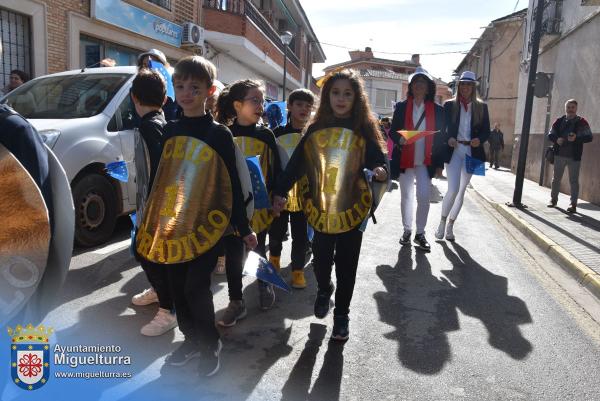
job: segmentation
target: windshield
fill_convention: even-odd
[[[60,119],[83,118],[94,116],[102,111],[122,85],[129,79],[131,74],[79,74],[64,76],[49,77],[31,81],[19,87],[10,93],[3,101],[9,105],[26,118],[41,119]]]

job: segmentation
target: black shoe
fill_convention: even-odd
[[[331,337],[332,340],[340,341],[344,341],[348,340],[349,336],[349,317],[346,315],[341,315],[339,316],[334,316],[334,324]]]
[[[201,357],[201,353],[198,344],[188,339],[185,339],[182,345],[166,358],[166,363],[173,366],[182,366],[188,363],[192,359]]]
[[[551,199],[547,205],[548,208],[551,208],[556,207],[557,203],[557,201],[552,200]]]
[[[328,290],[318,290],[314,305],[314,313],[315,317],[321,319],[325,317],[328,313],[330,308],[330,299],[336,287],[330,281],[330,286]]]
[[[259,302],[261,310],[267,310],[271,309],[275,301],[275,295],[273,285],[259,280]]]
[[[565,210],[569,213],[576,213],[576,205],[574,204],[572,204]]]
[[[309,263],[313,254],[312,249],[312,243],[308,243],[305,254],[305,265]]]
[[[416,234],[414,239],[413,241],[417,246],[420,249],[424,251],[428,252],[432,249],[430,245],[426,239],[424,234]]]
[[[222,343],[220,339],[218,341],[216,350],[208,351],[202,354],[201,359],[198,366],[198,371],[201,376],[209,377],[213,375],[218,372],[220,365],[220,352],[222,348]]]
[[[411,232],[409,231],[404,231],[403,235],[399,241],[399,243],[403,245],[406,245],[410,244]]]

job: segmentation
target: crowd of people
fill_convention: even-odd
[[[334,296],[332,340],[345,342],[350,337],[349,317],[364,229],[378,199],[371,182],[399,181],[403,230],[399,243],[405,247],[412,242],[425,253],[431,250],[425,231],[429,212],[431,180],[446,170],[448,189],[443,199],[436,240],[455,241],[454,229],[472,173],[465,167],[469,158],[485,162],[484,142],[490,141],[491,165],[499,166],[498,155],[505,145],[497,124],[491,132],[487,105],[477,96],[476,74],[466,71],[459,77],[456,96],[443,105],[435,104],[436,82],[427,71],[419,66],[409,78],[407,98],[396,105],[392,119],[375,119],[361,77],[352,70],[337,71],[325,77],[319,98],[303,88],[292,91],[287,100],[287,122],[272,128],[262,123],[265,100],[264,88],[259,81],[243,79],[224,86],[218,82],[216,66],[198,55],[182,58],[172,69],[173,98],[167,95],[167,81],[154,63],[168,67],[165,55],[154,49],[139,56],[138,73],[131,86],[131,98],[139,118],[136,140],[137,209],[133,245],[135,255],[147,277],[150,287],[132,298],[133,305],[159,304],[155,318],[141,328],[141,335],[157,336],[179,326],[185,342],[166,359],[166,363],[179,367],[197,358],[200,375],[210,376],[218,372],[221,340],[216,326],[231,327],[247,316],[242,279],[245,260],[252,249],[266,259],[279,271],[283,246],[291,227],[291,286],[296,289],[307,288],[304,269],[310,252],[317,288],[313,314],[321,320],[329,314],[330,300]],[[576,101],[569,101],[566,119],[555,122],[549,137],[556,145],[555,181],[559,182],[565,165],[577,172],[581,143],[588,141],[586,121],[568,117],[576,111]],[[229,293],[229,305],[216,322],[210,275],[216,270],[226,274]],[[274,285],[259,280],[259,307],[266,311],[276,303]],[[245,158],[257,159],[261,176],[251,176]],[[257,188],[263,185],[269,202],[259,202]],[[553,183],[551,205],[555,205],[558,186]],[[335,263],[336,286],[330,278]],[[576,187],[572,207],[576,206]]]
[[[470,176],[464,169],[466,155],[485,160],[482,145],[490,134],[487,107],[476,95],[474,74],[465,72],[459,81],[458,96],[443,107],[434,102],[435,80],[420,66],[410,77],[407,100],[397,104],[393,118],[380,122],[373,116],[361,78],[351,70],[333,72],[324,80],[319,100],[307,89],[292,90],[287,101],[287,121],[272,130],[262,122],[265,99],[262,83],[248,79],[236,81],[223,88],[216,86],[216,68],[200,56],[185,57],[175,65],[172,77],[179,118],[165,119],[162,110],[169,101],[161,74],[149,67],[148,59],[166,62],[152,52],[141,55],[131,94],[141,121],[139,132],[146,144],[148,160],[135,160],[143,166],[149,166],[149,185],[145,186],[143,211],[135,240],[136,255],[152,286],[131,299],[135,305],[160,304],[155,318],[141,329],[142,335],[160,335],[178,325],[186,340],[166,361],[178,366],[198,357],[201,374],[210,376],[218,370],[221,343],[216,325],[229,328],[248,315],[242,284],[243,264],[251,249],[270,261],[276,270],[280,270],[282,245],[291,226],[291,286],[299,290],[307,287],[304,269],[310,248],[317,287],[313,315],[323,319],[329,314],[330,300],[334,295],[332,340],[345,341],[349,338],[349,314],[366,220],[371,216],[375,198],[364,171],[376,182],[387,182],[392,175],[400,182],[403,231],[400,244],[410,245],[413,229],[415,182],[417,195],[416,230],[413,239],[419,249],[431,251],[425,234],[432,177],[441,175],[445,164],[448,169],[449,193],[445,198],[437,237],[454,241],[453,229]],[[230,303],[216,323],[210,288],[212,271],[221,269],[227,276]],[[257,202],[251,214],[246,206],[257,192],[244,186],[249,174],[237,158],[259,159],[261,179],[251,178],[252,186],[263,185],[270,197],[268,205]],[[274,285],[259,280],[259,306],[265,311],[275,303]],[[399,133],[404,132],[427,132],[413,142]],[[203,184],[202,200],[198,200],[197,186]],[[335,263],[336,285],[330,278]],[[314,238],[309,242],[309,231],[314,229]],[[175,242],[181,251],[172,251]]]

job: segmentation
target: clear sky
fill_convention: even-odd
[[[313,68],[313,76],[319,76],[325,66],[349,60],[348,49],[331,45],[335,45],[355,49],[364,49],[367,45],[372,48],[376,57],[400,60],[410,60],[410,53],[421,53],[420,63],[433,75],[447,81],[464,56],[460,54],[425,55],[429,53],[468,51],[490,21],[527,7],[528,0],[328,0],[300,0],[305,11],[326,55],[327,59],[324,64],[315,64]],[[382,52],[405,54],[386,54]]]

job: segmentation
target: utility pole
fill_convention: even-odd
[[[553,80],[554,74],[544,74],[548,77],[547,82],[547,93],[546,95],[547,99],[546,116],[545,125],[542,142],[541,163],[539,182],[538,182],[540,186],[543,186],[544,182],[546,167],[546,163],[545,152],[549,142],[547,135],[548,131],[549,131],[552,96]]]
[[[545,0],[538,0],[536,11],[536,16],[533,36],[529,70],[528,82],[526,94],[525,108],[523,116],[523,122],[516,175],[515,186],[512,204],[507,205],[519,208],[527,207],[522,204],[522,198],[523,186],[529,139],[534,92],[534,88],[538,59],[539,47],[543,17],[544,6]]]

